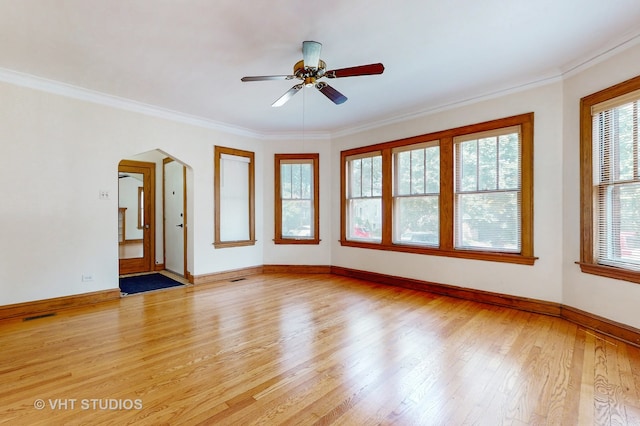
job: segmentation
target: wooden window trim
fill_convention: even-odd
[[[531,265],[535,263],[533,236],[533,138],[534,112],[518,115],[407,138],[341,151],[340,226],[340,242],[342,246],[469,259]],[[521,183],[522,187],[521,216],[521,253],[512,253],[455,249],[453,245],[454,235],[454,156],[453,139],[458,136],[509,127],[521,126]],[[394,148],[433,141],[440,140],[440,244],[439,248],[414,246],[403,244],[395,244],[392,240],[393,219],[392,168],[392,152]],[[347,157],[364,154],[380,150],[382,154],[383,181],[382,186],[382,242],[371,242],[347,240],[346,220],[347,210]]]
[[[319,200],[319,153],[312,153],[310,154],[275,154],[274,161],[275,202],[274,223],[275,235],[274,244],[283,244],[316,245],[320,243]],[[313,219],[314,229],[314,234],[312,238],[294,238],[282,236],[282,214],[281,181],[280,168],[282,160],[296,160],[311,161],[313,177],[313,207],[314,215]]]
[[[256,241],[255,236],[255,156],[254,152],[218,146],[214,146],[214,242],[213,244],[216,249],[221,248],[237,247],[254,245]],[[249,240],[227,241],[220,241],[220,200],[221,178],[220,170],[221,158],[223,154],[249,158],[249,165],[248,169],[249,177]]]
[[[581,267],[581,272],[640,284],[640,272],[627,269],[598,264],[594,256],[594,239],[595,231],[594,216],[595,212],[593,186],[592,138],[593,126],[591,108],[595,105],[640,89],[640,75],[582,98],[580,102],[580,168],[581,172],[580,187],[580,218],[581,240],[580,261],[576,263]]]

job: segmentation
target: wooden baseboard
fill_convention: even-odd
[[[121,298],[120,288],[106,290],[81,294],[34,301],[8,305],[0,306],[0,320],[12,318],[26,318],[44,315],[49,315],[61,310],[100,303]]]
[[[640,348],[640,329],[616,322],[576,308],[552,302],[478,290],[359,270],[336,266],[314,265],[264,265],[197,276],[188,273],[187,279],[194,284],[203,284],[218,281],[231,280],[264,273],[328,273],[360,279],[385,285],[395,286],[505,307],[541,314],[559,317],[583,327],[620,340]],[[102,291],[29,302],[0,306],[0,320],[11,318],[26,318],[54,313],[60,310],[108,301],[120,298],[120,289],[111,289]]]
[[[153,269],[153,271],[160,271],[165,270],[165,264],[163,263],[159,263],[161,264],[154,264]]]
[[[634,346],[640,347],[640,330],[625,324],[619,323],[573,307],[563,305],[562,310],[561,317],[580,326],[623,341]]]
[[[460,287],[370,272],[341,267],[332,266],[330,270],[333,274],[366,280],[386,285],[390,285],[479,302],[501,306],[530,312],[559,317],[583,327],[623,341],[634,346],[640,347],[640,330],[584,311],[557,303]]]
[[[325,265],[263,265],[263,273],[284,273],[307,274],[327,274],[331,273],[331,266]]]
[[[356,278],[388,285],[423,291],[468,300],[512,308],[520,310],[559,317],[561,314],[561,305],[556,303],[478,290],[413,279],[374,273],[335,266],[331,268],[334,274]]]
[[[197,285],[219,281],[235,279],[253,275],[257,275],[263,273],[263,266],[254,266],[256,267],[251,267],[208,274],[202,275],[197,275],[193,276],[193,284]]]

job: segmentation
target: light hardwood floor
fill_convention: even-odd
[[[0,422],[13,425],[56,424],[335,424],[352,425],[385,424],[418,425],[500,424],[543,425],[640,424],[640,349],[588,331],[561,319],[331,275],[265,274],[234,282],[221,282],[136,295],[90,307],[60,311],[54,316],[30,320],[7,320],[0,322]]]

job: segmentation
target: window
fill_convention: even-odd
[[[394,169],[394,223],[393,242],[401,244],[411,244],[433,246],[439,246],[439,203],[440,181],[440,163],[439,140],[405,147],[396,148],[393,155]]]
[[[521,249],[520,226],[520,207],[521,191],[520,168],[520,127],[516,126],[478,134],[466,135],[454,138],[455,172],[455,220],[454,229],[455,241],[454,248],[461,249],[488,250],[519,253]]]
[[[254,171],[254,153],[230,148],[214,146],[214,201],[215,205],[214,236],[214,247],[220,248],[251,245],[255,244],[255,224],[254,201],[255,194]]]
[[[348,182],[347,196],[348,200],[347,209],[347,238],[351,240],[358,240],[376,242],[381,242],[381,225],[382,215],[381,211],[382,201],[382,158],[378,152],[372,152],[363,156],[355,155],[347,158]]]
[[[275,154],[275,236],[274,243],[279,244],[319,244],[319,154]]]
[[[640,98],[640,76],[581,99],[581,167],[582,173],[581,210],[582,242],[581,267],[584,272],[640,283],[640,139],[638,133]]]
[[[343,151],[341,178],[341,244],[346,246],[495,261],[532,265],[536,259],[533,255],[533,113],[529,113],[385,143]]]

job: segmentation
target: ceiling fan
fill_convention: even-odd
[[[326,63],[320,59],[322,44],[315,41],[304,41],[302,45],[303,59],[297,62],[293,68],[293,74],[289,75],[253,76],[246,76],[240,80],[244,82],[255,81],[280,80],[290,80],[297,79],[302,80],[302,83],[296,84],[272,104],[272,107],[279,107],[283,105],[305,86],[310,87],[315,86],[319,91],[336,104],[343,104],[348,98],[327,83],[316,81],[324,77],[334,78],[348,77],[366,75],[382,74],[384,70],[383,63],[378,63],[331,70],[326,71]]]

